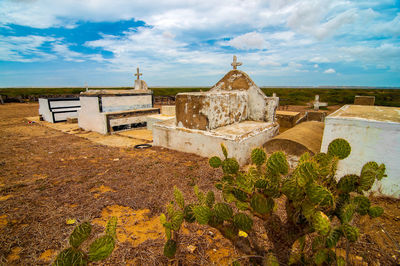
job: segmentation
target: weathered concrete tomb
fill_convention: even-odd
[[[147,115],[159,114],[160,110],[157,108],[153,108],[154,104],[154,99],[152,91],[146,88],[140,87],[141,89],[136,88],[132,90],[91,90],[81,93],[80,96],[81,108],[78,113],[78,123],[81,128],[85,130],[98,132],[102,134],[105,134],[120,130],[129,129],[139,124],[145,124]],[[137,74],[139,80],[140,73],[139,70]],[[134,82],[141,84],[145,84],[144,82]]]
[[[375,96],[355,96],[354,103],[354,105],[374,105],[375,101]]]
[[[383,162],[386,166],[387,177],[375,184],[372,190],[388,196],[400,197],[400,108],[396,107],[369,106],[355,105],[346,105],[325,118],[325,126],[321,148],[321,152],[326,152],[329,144],[333,140],[337,138],[341,138],[345,139],[350,143],[352,150],[349,157],[339,162],[337,173],[339,177],[348,174],[360,174],[362,167],[366,162],[375,161],[379,164]]]
[[[249,158],[252,149],[261,146],[269,139],[278,134],[279,126],[275,119],[275,114],[278,104],[279,98],[266,96],[245,72],[235,69],[229,72],[207,92],[179,93],[176,97],[176,114],[175,119],[153,124],[153,141],[154,145],[185,152],[195,153],[202,156],[209,157],[215,155],[223,156],[219,144],[224,143],[228,149],[230,157],[235,157],[241,165],[245,164]]]
[[[53,123],[61,122],[65,122],[69,118],[77,118],[78,114],[77,112],[80,108],[80,103],[79,98],[39,98],[39,114],[43,120]]]

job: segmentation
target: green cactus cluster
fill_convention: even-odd
[[[167,214],[161,215],[161,221],[166,230],[167,240],[164,249],[164,254],[171,259],[177,250],[176,239],[171,232],[177,233],[183,221],[209,225],[219,230],[224,236],[233,241],[238,240],[240,231],[251,232],[255,217],[266,220],[271,216],[276,208],[275,199],[282,197],[286,198],[287,219],[304,232],[301,243],[304,250],[304,237],[308,234],[313,234],[313,251],[312,262],[306,262],[308,256],[298,254],[290,258],[293,263],[342,264],[343,258],[335,254],[331,249],[337,246],[341,240],[352,242],[358,241],[359,231],[352,223],[353,217],[367,215],[373,218],[383,215],[383,208],[376,206],[371,206],[371,202],[365,194],[374,185],[375,181],[384,178],[386,169],[384,164],[379,165],[375,162],[367,162],[363,167],[359,175],[352,174],[337,178],[336,173],[337,166],[339,161],[348,157],[351,151],[349,143],[343,139],[335,139],[329,144],[327,153],[319,153],[312,156],[308,152],[302,155],[296,168],[290,169],[285,153],[278,151],[268,156],[262,148],[256,148],[251,153],[251,161],[254,165],[249,167],[247,171],[241,171],[236,159],[228,157],[228,149],[221,143],[222,152],[225,158],[214,157],[210,158],[209,163],[212,168],[222,168],[223,175],[214,186],[221,192],[224,202],[215,202],[215,197],[212,191],[203,194],[195,185],[194,191],[197,197],[197,201],[186,206],[181,192],[174,187],[174,202],[167,206]],[[263,262],[272,259],[277,262],[276,257],[268,255]]]
[[[55,260],[53,264],[55,266],[65,266],[86,265],[90,262],[100,261],[105,259],[111,254],[115,247],[116,235],[117,217],[111,217],[106,226],[105,235],[102,236],[96,239],[90,244],[88,252],[86,253],[80,248],[82,243],[88,239],[91,233],[92,227],[89,222],[85,222],[75,227],[69,238],[69,242],[70,246],[59,253]]]

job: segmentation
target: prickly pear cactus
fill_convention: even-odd
[[[97,239],[90,245],[88,255],[79,248],[84,241],[90,236],[91,230],[91,226],[89,222],[85,222],[75,227],[69,239],[70,247],[62,251],[56,258],[53,264],[58,266],[83,265],[87,265],[91,261],[98,261],[106,259],[112,252],[114,250],[116,237],[117,217],[111,217],[106,226],[105,235]]]
[[[352,242],[358,241],[359,231],[351,222],[356,215],[368,215],[373,218],[383,215],[383,208],[376,206],[371,206],[371,201],[363,194],[372,188],[376,180],[380,180],[385,177],[385,164],[379,165],[375,162],[367,162],[363,167],[359,175],[346,175],[340,178],[335,175],[339,161],[348,157],[351,151],[349,143],[343,139],[335,139],[329,144],[327,153],[319,153],[313,156],[308,153],[302,155],[296,168],[290,170],[285,153],[281,152],[275,152],[268,157],[262,148],[256,148],[251,153],[251,161],[254,165],[249,167],[247,171],[241,171],[236,159],[228,157],[228,149],[221,143],[222,152],[225,158],[213,157],[209,160],[210,167],[223,169],[223,175],[214,186],[222,193],[223,202],[216,201],[217,198],[212,191],[206,193],[201,191],[195,186],[194,191],[198,201],[186,205],[181,192],[174,189],[174,203],[167,206],[167,214],[160,217],[161,222],[165,228],[167,239],[164,249],[164,254],[169,258],[173,258],[177,249],[177,242],[174,236],[179,230],[183,221],[209,225],[219,230],[223,235],[234,243],[245,232],[250,233],[253,229],[254,219],[268,219],[277,208],[274,199],[282,197],[286,200],[287,221],[293,226],[299,227],[304,234],[298,239],[303,239],[301,251],[290,258],[295,262],[305,264],[330,265],[336,263],[343,266],[343,258],[335,254],[331,249],[336,247],[341,240]],[[308,256],[302,253],[304,249],[304,239],[308,233],[312,238],[312,256]],[[278,261],[272,253],[268,253],[267,265],[279,265]]]
[[[62,251],[56,258],[56,259],[53,264],[55,266],[69,266],[71,265],[84,266],[88,264],[88,262],[83,252],[72,247],[71,247]]]
[[[328,154],[333,156],[337,156],[340,159],[344,159],[348,157],[351,151],[351,148],[349,144],[346,140],[340,138],[333,140],[328,146]]]
[[[71,235],[70,234],[69,242],[72,247],[77,248],[89,237],[92,228],[89,222],[84,222],[76,227],[73,231]]]
[[[109,235],[105,235],[97,239],[91,244],[89,248],[88,257],[90,261],[99,261],[104,259],[108,257],[112,252],[115,246],[115,238]]]
[[[252,150],[251,155],[251,159],[253,163],[254,164],[258,166],[262,165],[265,162],[266,158],[266,154],[263,149],[259,148],[256,148]]]

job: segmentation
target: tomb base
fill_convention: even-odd
[[[209,131],[194,129],[190,129],[176,126],[176,119],[172,119],[167,121],[159,122],[153,125],[153,145],[184,152],[193,153],[205,157],[219,156],[220,158],[224,158],[219,144],[223,143],[227,147],[229,156],[236,158],[241,166],[247,164],[253,148],[260,147],[271,138],[279,133],[279,125],[275,123],[255,121],[245,121],[217,128]]]

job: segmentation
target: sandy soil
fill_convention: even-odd
[[[162,249],[165,239],[158,217],[172,198],[173,185],[179,186],[187,199],[193,199],[193,187],[195,183],[203,190],[215,190],[213,183],[222,173],[209,167],[207,159],[194,155],[157,148],[138,150],[131,147],[111,147],[34,123],[29,123],[24,117],[37,116],[38,104],[7,104],[0,107],[0,265],[48,265],[62,249],[68,245],[68,237],[75,226],[66,224],[66,220],[75,218],[78,222],[89,221],[94,225],[94,235],[102,233],[106,220],[113,215],[119,216],[117,232],[118,244],[112,255],[102,265],[156,265],[174,263],[166,259],[162,254]],[[360,242],[351,247],[357,261],[379,265],[393,265],[399,262],[400,222],[400,202],[396,200],[372,198],[375,203],[385,206],[385,214],[380,218],[372,220],[366,218],[359,221],[361,228]],[[209,227],[184,223],[180,248],[175,263],[187,265],[227,265],[234,259],[244,256],[217,232]]]

